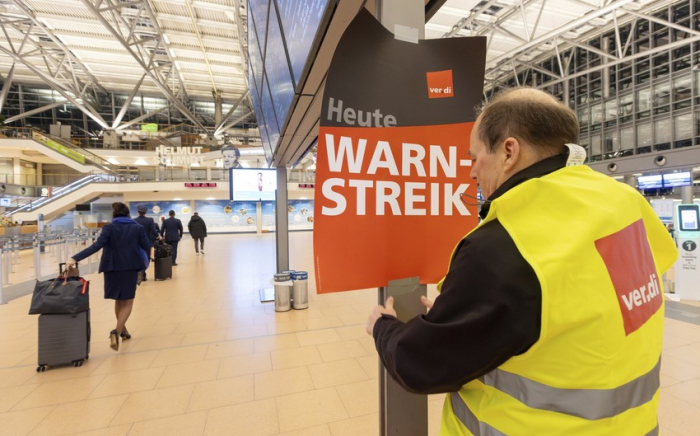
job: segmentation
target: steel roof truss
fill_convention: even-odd
[[[150,50],[148,63],[142,56],[137,55],[120,31],[115,28],[100,12],[98,8],[91,0],[80,0],[88,9],[103,25],[117,39],[139,64],[156,86],[160,89],[163,94],[178,110],[203,131],[207,131],[203,124],[194,116],[184,103],[177,98],[175,92],[170,88],[158,68],[161,66],[155,62],[155,58],[158,54],[157,47],[162,47],[171,63],[174,64],[170,55],[170,51],[154,16],[149,4],[142,1],[142,5],[149,19],[149,23],[160,37],[156,43],[156,48]],[[186,93],[181,74],[178,72],[174,74],[179,79],[182,93]],[[119,14],[121,22],[126,22],[126,18],[123,14]],[[138,44],[137,49],[145,50],[144,45]],[[107,3],[113,5],[112,0],[107,0]],[[138,33],[134,32],[135,38]]]
[[[69,49],[59,38],[55,36],[51,30],[38,20],[32,10],[25,4],[23,0],[9,0],[18,10],[32,22],[32,25],[27,33],[28,35],[36,27],[41,30],[41,36],[50,38],[54,44],[70,58],[70,60],[80,67],[82,71],[90,80],[93,85],[98,87],[103,92],[107,94],[106,90],[100,86],[98,80],[92,75],[87,67],[76,57],[72,53]],[[26,31],[15,26],[15,28],[19,31],[23,33]],[[39,46],[39,43],[35,42],[35,45]],[[19,49],[16,53],[22,53]],[[38,35],[37,31],[34,35]]]

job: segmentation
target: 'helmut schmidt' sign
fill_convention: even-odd
[[[199,164],[203,162],[204,158],[202,154],[202,147],[173,147],[161,145],[156,150],[156,155],[155,159],[158,164],[163,165],[182,166],[197,163]]]

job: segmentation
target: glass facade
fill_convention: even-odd
[[[103,128],[57,92],[42,85],[13,83],[2,111],[2,115],[7,118],[55,103],[65,101],[64,104],[13,122],[8,126],[27,127],[35,127],[48,132],[50,125],[59,122],[73,127],[73,136],[82,136],[86,132],[99,132]],[[110,93],[93,95],[88,98],[93,106],[107,123],[111,125],[127,99],[128,94]],[[135,96],[122,119],[122,123],[135,119],[147,113],[169,105],[167,99],[161,96],[149,96],[140,94]],[[171,106],[171,107],[143,121],[145,123],[157,123],[163,128],[183,123],[192,125],[192,122]],[[201,123],[208,127],[215,127],[215,110],[213,101],[188,102],[188,107]],[[255,123],[248,120],[240,123],[242,128],[255,127]],[[226,114],[232,106],[231,104],[222,104],[222,113]]]
[[[631,60],[618,60],[618,50],[614,29],[582,42],[593,48],[607,52],[611,56],[604,56],[581,47],[574,47],[561,52],[562,59],[569,60],[566,78],[560,79],[556,56],[535,64],[541,71],[534,73],[530,70],[519,72],[517,81],[513,76],[504,85],[509,88],[519,83],[544,89],[566,103],[577,113],[580,123],[580,144],[587,148],[590,162],[635,154],[639,154],[690,146],[700,145],[700,68],[700,42],[690,43],[663,50],[664,46],[679,42],[692,36],[687,32],[638,17],[635,21],[620,26],[621,47],[626,57],[637,56]],[[700,0],[684,0],[652,13],[655,17],[683,26],[700,29]],[[551,70],[552,76],[543,73]]]

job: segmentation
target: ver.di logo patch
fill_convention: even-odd
[[[624,326],[625,334],[629,335],[643,326],[659,309],[663,303],[662,291],[650,247],[647,238],[644,223],[641,219],[619,231],[595,241],[596,248],[605,264],[618,300]]]
[[[453,83],[452,70],[443,70],[445,71],[430,72],[426,72],[428,89],[428,95],[430,99],[439,98],[454,97],[454,92]]]

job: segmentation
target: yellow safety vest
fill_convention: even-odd
[[[513,188],[491,203],[489,213],[481,225],[498,218],[538,277],[542,292],[541,334],[539,340],[525,353],[510,359],[493,371],[464,385],[459,391],[446,395],[440,435],[509,436],[627,436],[658,435],[657,413],[664,310],[661,274],[673,264],[678,254],[672,239],[645,199],[630,187],[583,166],[563,168],[545,176],[529,180]]]

